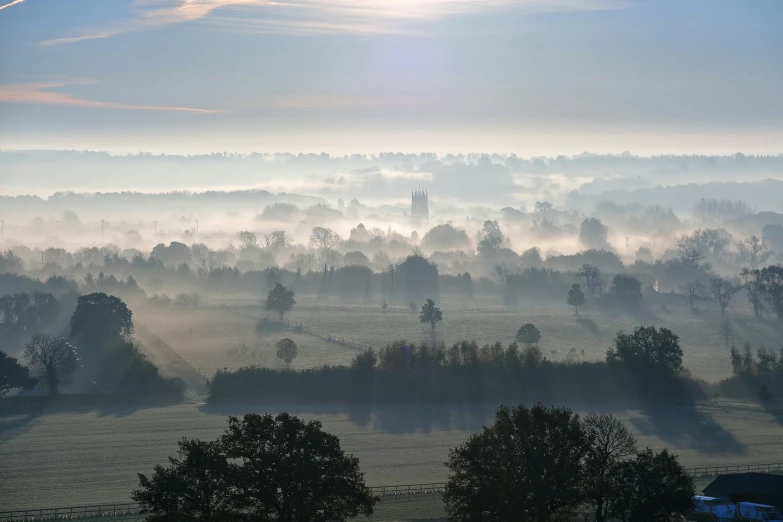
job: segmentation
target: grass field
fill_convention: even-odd
[[[443,481],[448,475],[444,464],[449,450],[492,421],[495,405],[454,406],[387,406],[374,408],[314,406],[240,407],[214,409],[195,404],[137,410],[78,411],[31,416],[0,417],[0,506],[10,509],[127,501],[131,490],[137,484],[136,473],[149,473],[155,465],[174,453],[177,440],[184,436],[210,439],[223,432],[227,415],[240,415],[248,411],[288,411],[308,419],[321,419],[325,429],[339,436],[345,450],[358,456],[368,484],[387,485]],[[658,410],[624,410],[615,412],[636,433],[641,447],[672,448],[686,465],[759,463],[783,460],[783,416],[770,414],[756,405],[724,401],[673,406]]]
[[[731,368],[725,335],[726,323],[729,331],[728,344],[735,343],[739,346],[747,342],[756,347],[780,348],[783,337],[783,329],[779,323],[732,317],[725,320],[717,315],[698,315],[685,311],[648,313],[642,316],[616,315],[583,312],[578,319],[570,309],[508,311],[489,301],[466,302],[452,300],[443,303],[444,319],[437,327],[437,339],[448,344],[466,339],[477,341],[481,344],[499,341],[506,344],[511,342],[519,326],[528,322],[535,324],[542,333],[541,349],[549,359],[564,360],[572,350],[577,359],[595,360],[603,359],[618,330],[631,331],[640,324],[667,327],[680,336],[685,365],[695,376],[712,381],[731,376]],[[203,307],[199,309],[172,309],[162,316],[139,312],[136,317],[189,358],[209,376],[222,367],[233,368],[249,364],[277,367],[285,365],[275,357],[275,344],[284,334],[270,334],[259,336],[255,333],[256,320],[226,309]],[[287,320],[378,348],[394,340],[404,339],[417,342],[430,339],[430,326],[420,324],[416,315],[403,313],[380,313],[380,308],[369,306],[366,311],[360,306],[346,310],[340,303],[318,304],[313,298],[298,298],[299,305],[286,316]],[[303,368],[329,364],[348,364],[358,351],[305,334],[285,333],[298,343],[299,355],[291,367]],[[452,311],[479,305],[484,311],[476,312]],[[265,313],[257,306],[252,311],[257,317]]]

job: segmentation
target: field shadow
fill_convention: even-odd
[[[9,418],[0,418],[0,440],[15,438],[23,435],[32,428],[33,422],[40,416],[36,413],[28,413],[30,414],[19,415]]]
[[[210,414],[240,417],[247,413],[274,414],[284,411],[292,414],[318,418],[325,415],[346,415],[349,422],[364,429],[370,428],[388,434],[428,433],[435,430],[452,430],[475,431],[492,422],[498,403],[468,403],[464,404],[448,403],[423,404],[405,403],[362,405],[334,404],[287,404],[271,404],[201,405],[200,411]]]
[[[746,446],[710,416],[697,408],[697,402],[693,400],[658,402],[649,401],[642,408],[643,417],[633,417],[630,421],[638,431],[644,435],[658,437],[668,444],[682,448],[687,448],[710,456],[743,455],[747,453]]]
[[[577,323],[588,330],[592,334],[595,336],[598,336],[600,332],[596,322],[592,318],[580,316],[575,319]]]

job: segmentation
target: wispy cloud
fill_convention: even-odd
[[[533,12],[540,11],[580,11],[617,8],[624,0],[282,0],[278,1],[262,0],[135,0],[135,15],[122,28],[80,36],[46,41],[41,45],[58,45],[111,36],[117,33],[158,28],[180,23],[206,20],[230,30],[300,34],[323,33],[408,33],[405,22],[433,20],[479,13],[518,10]]]
[[[111,109],[155,111],[164,111],[185,112],[203,114],[211,114],[225,111],[185,107],[140,105],[88,100],[78,98],[70,94],[59,92],[51,92],[51,90],[61,88],[67,85],[91,83],[92,82],[43,82],[40,83],[0,85],[0,103],[50,105]]]
[[[52,46],[63,45],[83,41],[90,40],[107,38],[117,34],[118,31],[106,31],[92,34],[88,34],[76,37],[64,38],[41,41],[38,44],[47,47]]]
[[[14,0],[4,5],[0,5],[0,10],[2,10],[12,6],[23,2],[25,0]]]

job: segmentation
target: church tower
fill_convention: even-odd
[[[419,188],[419,189],[412,191],[411,214],[411,218],[415,221],[427,221],[429,217],[428,196],[428,192]]]

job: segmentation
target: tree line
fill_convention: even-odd
[[[84,384],[92,382],[89,390],[131,399],[143,397],[181,399],[184,393],[184,384],[181,379],[161,376],[158,368],[139,349],[133,338],[134,330],[131,311],[120,298],[102,293],[93,293],[77,297],[75,308],[70,318],[68,330],[71,342],[58,334],[58,328],[49,328],[61,310],[56,298],[49,294],[16,294],[0,298],[0,313],[4,315],[3,329],[17,329],[24,325],[25,342],[22,363],[0,351],[0,396],[14,389],[31,389],[38,385],[50,395],[59,395],[62,385],[69,384],[75,377]]]
[[[638,327],[631,333],[619,332],[605,362],[579,362],[575,353],[562,363],[548,360],[537,346],[541,334],[533,324],[523,325],[517,333],[517,340],[506,347],[498,343],[481,346],[474,342],[465,341],[448,346],[435,343],[419,344],[402,341],[393,342],[377,351],[370,349],[357,355],[350,366],[330,366],[301,370],[280,370],[254,366],[218,371],[209,384],[209,402],[227,403],[245,400],[264,401],[402,402],[409,401],[544,400],[616,400],[617,396],[665,398],[703,396],[701,384],[688,378],[682,367],[682,350],[677,336],[667,328]],[[420,320],[429,320],[430,309],[425,305]]]
[[[694,483],[676,457],[667,451],[638,450],[636,441],[623,422],[608,414],[591,414],[581,417],[566,407],[546,407],[539,403],[498,408],[494,423],[450,451],[445,465],[450,471],[443,498],[446,513],[451,521],[493,521],[546,522],[571,519],[578,514],[589,514],[595,521],[654,522],[679,520],[693,508]],[[149,522],[170,521],[192,522],[243,521],[339,522],[362,515],[369,517],[380,500],[366,485],[357,458],[345,453],[337,437],[324,431],[318,421],[305,422],[284,412],[276,416],[247,414],[243,418],[229,417],[227,430],[215,440],[181,439],[177,457],[169,458],[168,466],[156,465],[151,476],[139,474],[139,487],[132,492],[133,499],[140,502]]]

